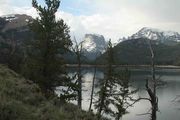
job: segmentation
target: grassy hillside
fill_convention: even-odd
[[[35,84],[30,81],[24,79],[24,78],[17,74],[13,71],[2,65],[0,65],[0,116],[0,120],[96,120],[95,116],[91,113],[89,113],[79,110],[75,105],[64,103],[64,104],[59,102],[58,98],[54,97],[50,100],[45,99],[40,91],[39,87]]]
[[[149,64],[151,63],[150,58],[150,54],[149,47],[147,39],[140,38],[142,39],[137,39],[129,40],[119,43],[118,45],[113,48],[114,54],[114,58],[115,64],[129,64],[134,65],[145,64]],[[158,43],[154,41],[152,41],[152,46],[154,50],[155,56],[155,60],[156,64],[163,65],[175,65],[179,64],[180,52],[180,44],[169,45],[161,43]],[[100,64],[105,63],[106,53],[105,53],[97,59],[98,63]]]

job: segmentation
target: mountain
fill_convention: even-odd
[[[137,39],[130,39],[122,42],[117,45],[113,48],[114,53],[113,56],[114,56],[115,64],[125,64],[136,65],[149,64],[151,63],[149,47],[148,42],[149,40],[145,38],[139,38]],[[158,43],[158,41],[152,40],[151,39],[152,46],[154,50],[155,56],[155,62],[156,64],[167,65],[176,65],[180,63],[180,45],[179,43],[175,45],[169,45],[162,43]],[[107,54],[105,53],[96,59],[99,64],[106,64],[105,58],[107,57]]]
[[[31,33],[28,26],[28,24],[33,18],[30,16],[23,14],[10,14],[12,15],[0,16],[2,17],[0,18],[5,20],[5,23],[3,27],[0,31],[3,35],[2,37],[4,38],[6,42],[10,43],[12,42],[12,38],[17,44],[18,45],[19,45],[24,41],[31,39],[33,39],[32,31]]]
[[[130,39],[146,38],[152,40],[156,40],[160,42],[166,44],[170,44],[168,45],[175,43],[176,43],[180,41],[180,34],[178,32],[170,31],[165,31],[153,28],[143,27],[145,28],[143,28],[136,33],[131,36]]]
[[[81,43],[80,41],[80,45],[82,45],[82,51],[81,62],[84,64],[89,64],[93,63],[95,59],[105,52],[105,51],[107,44],[103,36],[102,35],[94,34],[85,34],[84,40]],[[62,56],[65,58],[66,63],[72,64],[76,64],[77,63],[77,59],[75,53],[72,51],[68,51],[67,53]]]
[[[0,19],[0,63],[7,64],[8,62],[9,67],[13,69],[16,69],[18,65],[22,62],[22,59],[24,55],[25,51],[24,49],[25,49],[24,43],[29,41],[32,40],[33,40],[33,33],[29,30],[28,23],[29,22],[32,20],[32,17],[25,15],[16,14],[12,14],[12,15],[1,16]],[[14,68],[11,67],[13,66]]]
[[[3,32],[6,31],[13,29],[14,29],[27,28],[22,30],[24,31],[29,29],[27,29],[28,21],[29,23],[32,19],[32,17],[24,14],[11,14],[9,15],[1,16],[1,18],[5,19],[7,22],[3,30]]]
[[[152,44],[153,50],[154,48],[155,58],[155,62],[156,64],[167,65],[179,65],[180,57],[180,34],[177,32],[169,31],[165,31],[153,28],[150,28],[144,27],[136,33],[131,36],[127,38],[120,39],[118,44],[114,46],[113,50],[114,52],[114,57],[115,63],[113,64],[127,64],[136,65],[149,64],[151,63],[150,58],[151,57],[150,54],[148,41],[150,40]],[[106,64],[105,57],[106,59],[107,55],[105,52],[104,54],[97,58],[98,63],[101,64]]]
[[[83,41],[81,42],[82,48],[83,53],[86,58],[91,61],[96,59],[100,54],[104,53],[106,48],[107,44],[105,40],[104,36],[96,34],[86,34]]]

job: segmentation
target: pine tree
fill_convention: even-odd
[[[114,116],[116,120],[120,120],[124,114],[128,113],[127,109],[133,105],[134,103],[135,105],[136,99],[135,99],[131,96],[138,91],[136,90],[131,90],[129,89],[130,85],[129,81],[130,77],[130,71],[126,68],[127,69],[116,72],[114,76],[115,80],[115,84],[116,84],[113,89],[114,89],[114,92],[112,96],[113,98],[112,103],[115,109],[116,109],[113,114],[113,118]]]
[[[99,92],[99,98],[95,106],[97,110],[98,108],[98,118],[101,119],[102,113],[104,113],[108,114],[113,117],[115,117],[116,120],[119,120],[123,115],[127,113],[127,107],[128,109],[131,105],[130,101],[135,101],[132,97],[131,95],[135,93],[138,90],[129,90],[130,84],[129,86],[130,73],[127,69],[119,71],[119,70],[113,67],[114,60],[113,53],[113,48],[111,42],[112,41],[109,41],[107,51],[107,65],[104,79],[102,85],[102,86]],[[113,105],[115,109],[111,109]]]
[[[113,74],[113,70],[112,66],[113,62],[113,52],[112,45],[111,41],[109,41],[107,49],[107,63],[105,76],[103,81],[102,84],[100,91],[98,92],[99,96],[98,102],[97,100],[96,103],[95,108],[98,109],[98,119],[101,119],[102,113],[103,112],[107,114],[109,114],[113,113],[113,112],[110,107],[109,105],[111,104],[111,94],[113,91],[112,87],[114,83],[113,78],[112,80]]]
[[[33,6],[37,11],[39,15],[39,17],[34,20],[30,24],[30,28],[33,32],[36,40],[32,40],[27,46],[27,50],[28,56],[26,60],[26,66],[25,64],[26,70],[25,75],[30,79],[39,84],[40,87],[47,97],[52,93],[53,93],[56,86],[63,85],[66,79],[66,74],[62,55],[71,45],[72,44],[70,38],[69,31],[69,27],[64,23],[63,19],[56,21],[55,14],[56,13],[58,9],[60,4],[60,0],[45,0],[46,6],[42,7],[42,6],[38,4],[36,0],[32,0],[32,4]]]

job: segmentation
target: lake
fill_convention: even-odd
[[[157,114],[157,120],[179,120],[180,118],[180,102],[176,102],[179,100],[177,99],[174,101],[177,95],[180,95],[180,69],[164,69],[160,68],[162,69],[156,69],[156,78],[160,79],[164,84],[158,87],[157,92],[158,99],[159,103],[159,111]],[[148,95],[146,91],[145,90],[145,85],[146,79],[150,77],[151,71],[150,73],[150,69],[144,68],[138,69],[132,68],[134,69],[130,69],[131,73],[130,84],[131,84],[133,88],[137,88],[140,90],[133,96],[135,97],[139,96],[144,97],[148,97]],[[149,115],[141,115],[150,111],[150,104],[148,101],[144,101],[142,100],[134,105],[134,106],[128,109],[129,113],[123,116],[123,120],[149,120]],[[85,68],[82,70],[83,76],[83,83],[82,90],[83,88],[82,96],[83,100],[82,101],[82,107],[84,110],[88,110],[89,106],[91,89],[92,85],[92,81],[94,72],[94,68]],[[96,93],[99,89],[97,86],[99,80],[103,78],[104,76],[102,68],[97,70],[96,77],[95,86],[95,91]],[[69,74],[70,76],[75,73],[76,69],[71,69]],[[94,102],[97,98],[97,96],[94,96]],[[73,101],[74,104],[76,104],[76,101]],[[94,112],[96,112],[95,109]]]

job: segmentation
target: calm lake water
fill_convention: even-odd
[[[156,71],[156,77],[165,83],[162,87],[161,85],[157,90],[157,93],[159,101],[159,112],[157,113],[158,119],[156,120],[180,120],[180,102],[176,102],[179,100],[173,101],[176,97],[178,95],[180,95],[180,69],[159,69],[157,70]],[[139,90],[134,97],[140,96],[143,97],[148,97],[148,95],[146,91],[145,90],[145,83],[146,79],[150,77],[150,69],[144,69],[140,68],[142,69],[130,69],[131,73],[131,77],[130,82],[133,88],[138,88]],[[137,103],[132,107],[128,109],[129,113],[123,116],[123,120],[149,120],[149,115],[139,115],[142,114],[147,113],[150,109],[150,103],[147,101],[141,101]],[[85,68],[87,69],[83,69],[83,96],[82,106],[84,110],[88,110],[89,106],[90,96],[94,71],[94,69],[92,68]],[[97,86],[99,80],[103,78],[104,75],[102,70],[98,69],[96,74],[96,78],[97,78],[95,82],[96,86],[95,91],[96,93],[99,89]],[[74,74],[76,70],[74,69],[73,68],[69,74],[70,75]],[[96,95],[95,97],[94,95],[94,101],[97,99]],[[73,103],[75,103],[76,104],[75,100]],[[94,112],[96,112],[95,109]]]

